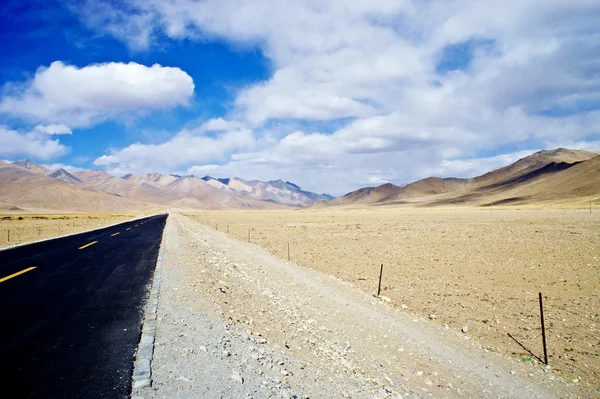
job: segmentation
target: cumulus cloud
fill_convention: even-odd
[[[86,170],[84,169],[86,168],[77,167],[61,163],[53,163],[51,164],[42,164],[44,167],[52,171],[52,170],[63,169],[69,172],[78,172]]]
[[[200,129],[204,131],[221,131],[237,129],[241,128],[244,126],[243,122],[226,120],[222,118],[213,118],[205,122],[201,125]]]
[[[132,0],[126,8],[104,6],[90,19],[91,1],[80,8],[83,21],[91,27],[129,43],[133,47],[150,47],[161,34],[176,40],[209,40],[213,38],[260,48],[271,64],[273,72],[268,80],[249,85],[238,92],[230,115],[239,122],[229,127],[224,119],[208,121],[204,129],[218,131],[245,125],[257,137],[253,147],[222,151],[223,164],[216,172],[294,178],[316,189],[317,182],[327,187],[335,180],[340,190],[378,181],[406,182],[432,174],[466,175],[479,173],[513,159],[519,152],[498,157],[479,154],[496,154],[503,148],[547,148],[556,144],[592,145],[600,139],[600,78],[597,73],[600,57],[600,3],[593,0],[578,1],[510,0],[500,3],[460,0],[419,2],[398,0],[314,2],[310,0],[287,2],[264,0],[246,1]],[[279,121],[299,121],[301,125],[274,137],[267,134],[269,123]],[[329,121],[336,124],[332,129],[303,129],[302,122],[321,123]]]
[[[92,164],[102,166],[116,173],[127,172],[141,172],[152,171],[171,172],[194,163],[209,163],[217,161],[224,162],[228,153],[235,151],[250,148],[254,145],[255,140],[252,130],[243,128],[221,132],[217,137],[207,136],[202,129],[182,130],[167,141],[159,144],[148,144],[136,143],[97,158]]]
[[[71,135],[72,131],[69,127],[63,124],[53,124],[49,125],[39,125],[35,126],[33,130],[37,132],[52,135],[57,135],[66,134]]]
[[[35,131],[22,133],[8,128],[4,126],[0,126],[0,157],[10,158],[21,157],[25,157],[42,161],[48,161],[67,154],[70,150],[65,146],[60,144],[59,140],[49,138],[48,134],[40,133]]]
[[[5,86],[3,95],[0,99],[0,112],[29,121],[33,121],[54,126],[54,130],[66,127],[62,124],[74,127],[88,126],[97,122],[137,112],[155,109],[164,109],[186,105],[193,94],[194,86],[192,78],[179,68],[166,67],[156,64],[149,67],[132,62],[95,64],[80,68],[56,60],[48,67],[40,67],[31,81],[23,83],[11,83]]]

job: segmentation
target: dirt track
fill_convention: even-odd
[[[565,382],[540,365],[519,361],[489,350],[486,345],[463,334],[384,302],[340,279],[278,259],[255,245],[237,241],[180,215],[171,215],[167,227],[153,371],[153,386],[133,394],[148,397],[285,397],[348,397],[361,398],[384,397],[524,397],[585,397],[575,384]]]
[[[588,211],[463,210],[387,210],[267,212],[208,212],[193,217],[197,220],[246,242],[249,228],[252,241],[282,259],[287,260],[287,241],[293,262],[338,277],[370,294],[376,290],[380,263],[384,264],[383,295],[390,297],[396,307],[407,306],[407,310],[426,318],[432,314],[431,324],[444,325],[457,332],[468,325],[467,335],[481,342],[491,350],[521,360],[537,362],[536,357],[543,358],[539,317],[538,292],[544,293],[550,365],[557,375],[595,391],[600,387],[600,326],[598,322],[600,299],[600,210],[590,215]]]

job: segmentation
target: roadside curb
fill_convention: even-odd
[[[153,355],[154,346],[156,331],[156,323],[158,306],[158,302],[161,280],[162,267],[164,252],[164,244],[166,233],[166,222],[163,232],[155,269],[153,281],[149,297],[146,304],[142,329],[142,333],[136,354],[132,379],[132,390],[146,387],[151,385],[151,363]]]

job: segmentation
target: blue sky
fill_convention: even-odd
[[[287,2],[230,0],[195,2],[191,0],[75,1],[6,1],[0,13],[0,156],[10,161],[26,157],[46,165],[106,170],[118,176],[127,173],[166,172],[266,180],[280,178],[293,181],[308,190],[340,194],[363,186],[391,182],[399,184],[428,176],[473,176],[504,165],[534,151],[558,146],[600,150],[600,4],[596,1],[513,1],[500,5],[471,1],[418,2],[378,1]]]

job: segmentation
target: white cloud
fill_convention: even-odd
[[[418,2],[397,0],[316,2],[311,0],[289,2],[264,0],[207,1],[177,0],[133,0],[126,9],[97,8],[95,18],[89,18],[89,6],[82,6],[82,18],[89,26],[127,42],[134,48],[149,47],[163,33],[173,39],[209,40],[213,37],[240,45],[259,47],[274,71],[268,80],[246,86],[237,94],[230,117],[238,121],[231,125],[224,118],[207,121],[204,131],[238,129],[243,122],[256,138],[253,146],[222,150],[219,157],[203,161],[214,165],[217,158],[225,164],[212,171],[261,178],[286,177],[312,189],[335,186],[338,193],[372,181],[406,182],[432,174],[465,176],[484,172],[520,155],[520,151],[503,156],[481,156],[501,152],[501,148],[547,148],[562,143],[588,148],[600,140],[600,77],[597,72],[600,61],[600,3],[596,0],[571,1],[565,0],[510,0],[500,3],[464,0]],[[475,43],[479,40],[487,43],[483,48],[473,47],[472,61],[453,67],[451,72],[437,72],[438,64],[448,46]],[[353,119],[328,133],[303,127],[302,122],[335,121],[345,118]],[[276,136],[267,130],[273,120],[288,122],[294,127]],[[202,168],[201,156],[185,158]],[[182,164],[175,160],[164,162],[164,166]]]
[[[55,170],[59,169],[63,169],[67,171],[72,173],[75,172],[84,171],[85,169],[86,168],[77,167],[65,164],[59,163],[55,163],[51,164],[42,164],[44,167],[52,171]]]
[[[205,135],[203,129],[189,130],[185,129],[179,132],[169,140],[159,144],[146,144],[136,143],[119,150],[114,150],[108,155],[104,155],[96,159],[93,164],[97,166],[102,166],[115,173],[119,174],[123,172],[145,172],[149,171],[170,172],[183,168],[195,163],[208,163],[218,161],[222,162],[226,160],[226,155],[234,151],[251,148],[256,143],[252,130],[241,128],[239,129],[226,131],[215,137]]]
[[[205,122],[201,125],[200,129],[204,131],[221,131],[237,129],[244,127],[244,123],[237,121],[232,121],[226,120],[222,118],[213,118]]]
[[[56,61],[48,67],[40,67],[32,80],[25,83],[12,83],[4,87],[4,94],[0,100],[0,112],[16,117],[45,124],[64,124],[74,127],[88,126],[103,120],[120,117],[141,111],[156,109],[163,109],[186,105],[193,94],[194,86],[192,78],[179,68],[166,67],[156,64],[150,67],[131,62],[127,64],[115,62],[91,65],[81,68]]]
[[[12,158],[19,157],[26,157],[36,160],[47,161],[67,154],[70,150],[65,146],[60,144],[59,140],[53,140],[49,138],[47,134],[39,133],[34,131],[32,132],[21,133],[0,125],[0,157]]]
[[[33,130],[37,132],[52,135],[59,135],[64,134],[71,135],[72,131],[69,127],[63,124],[53,124],[49,125],[39,125],[35,126]]]

